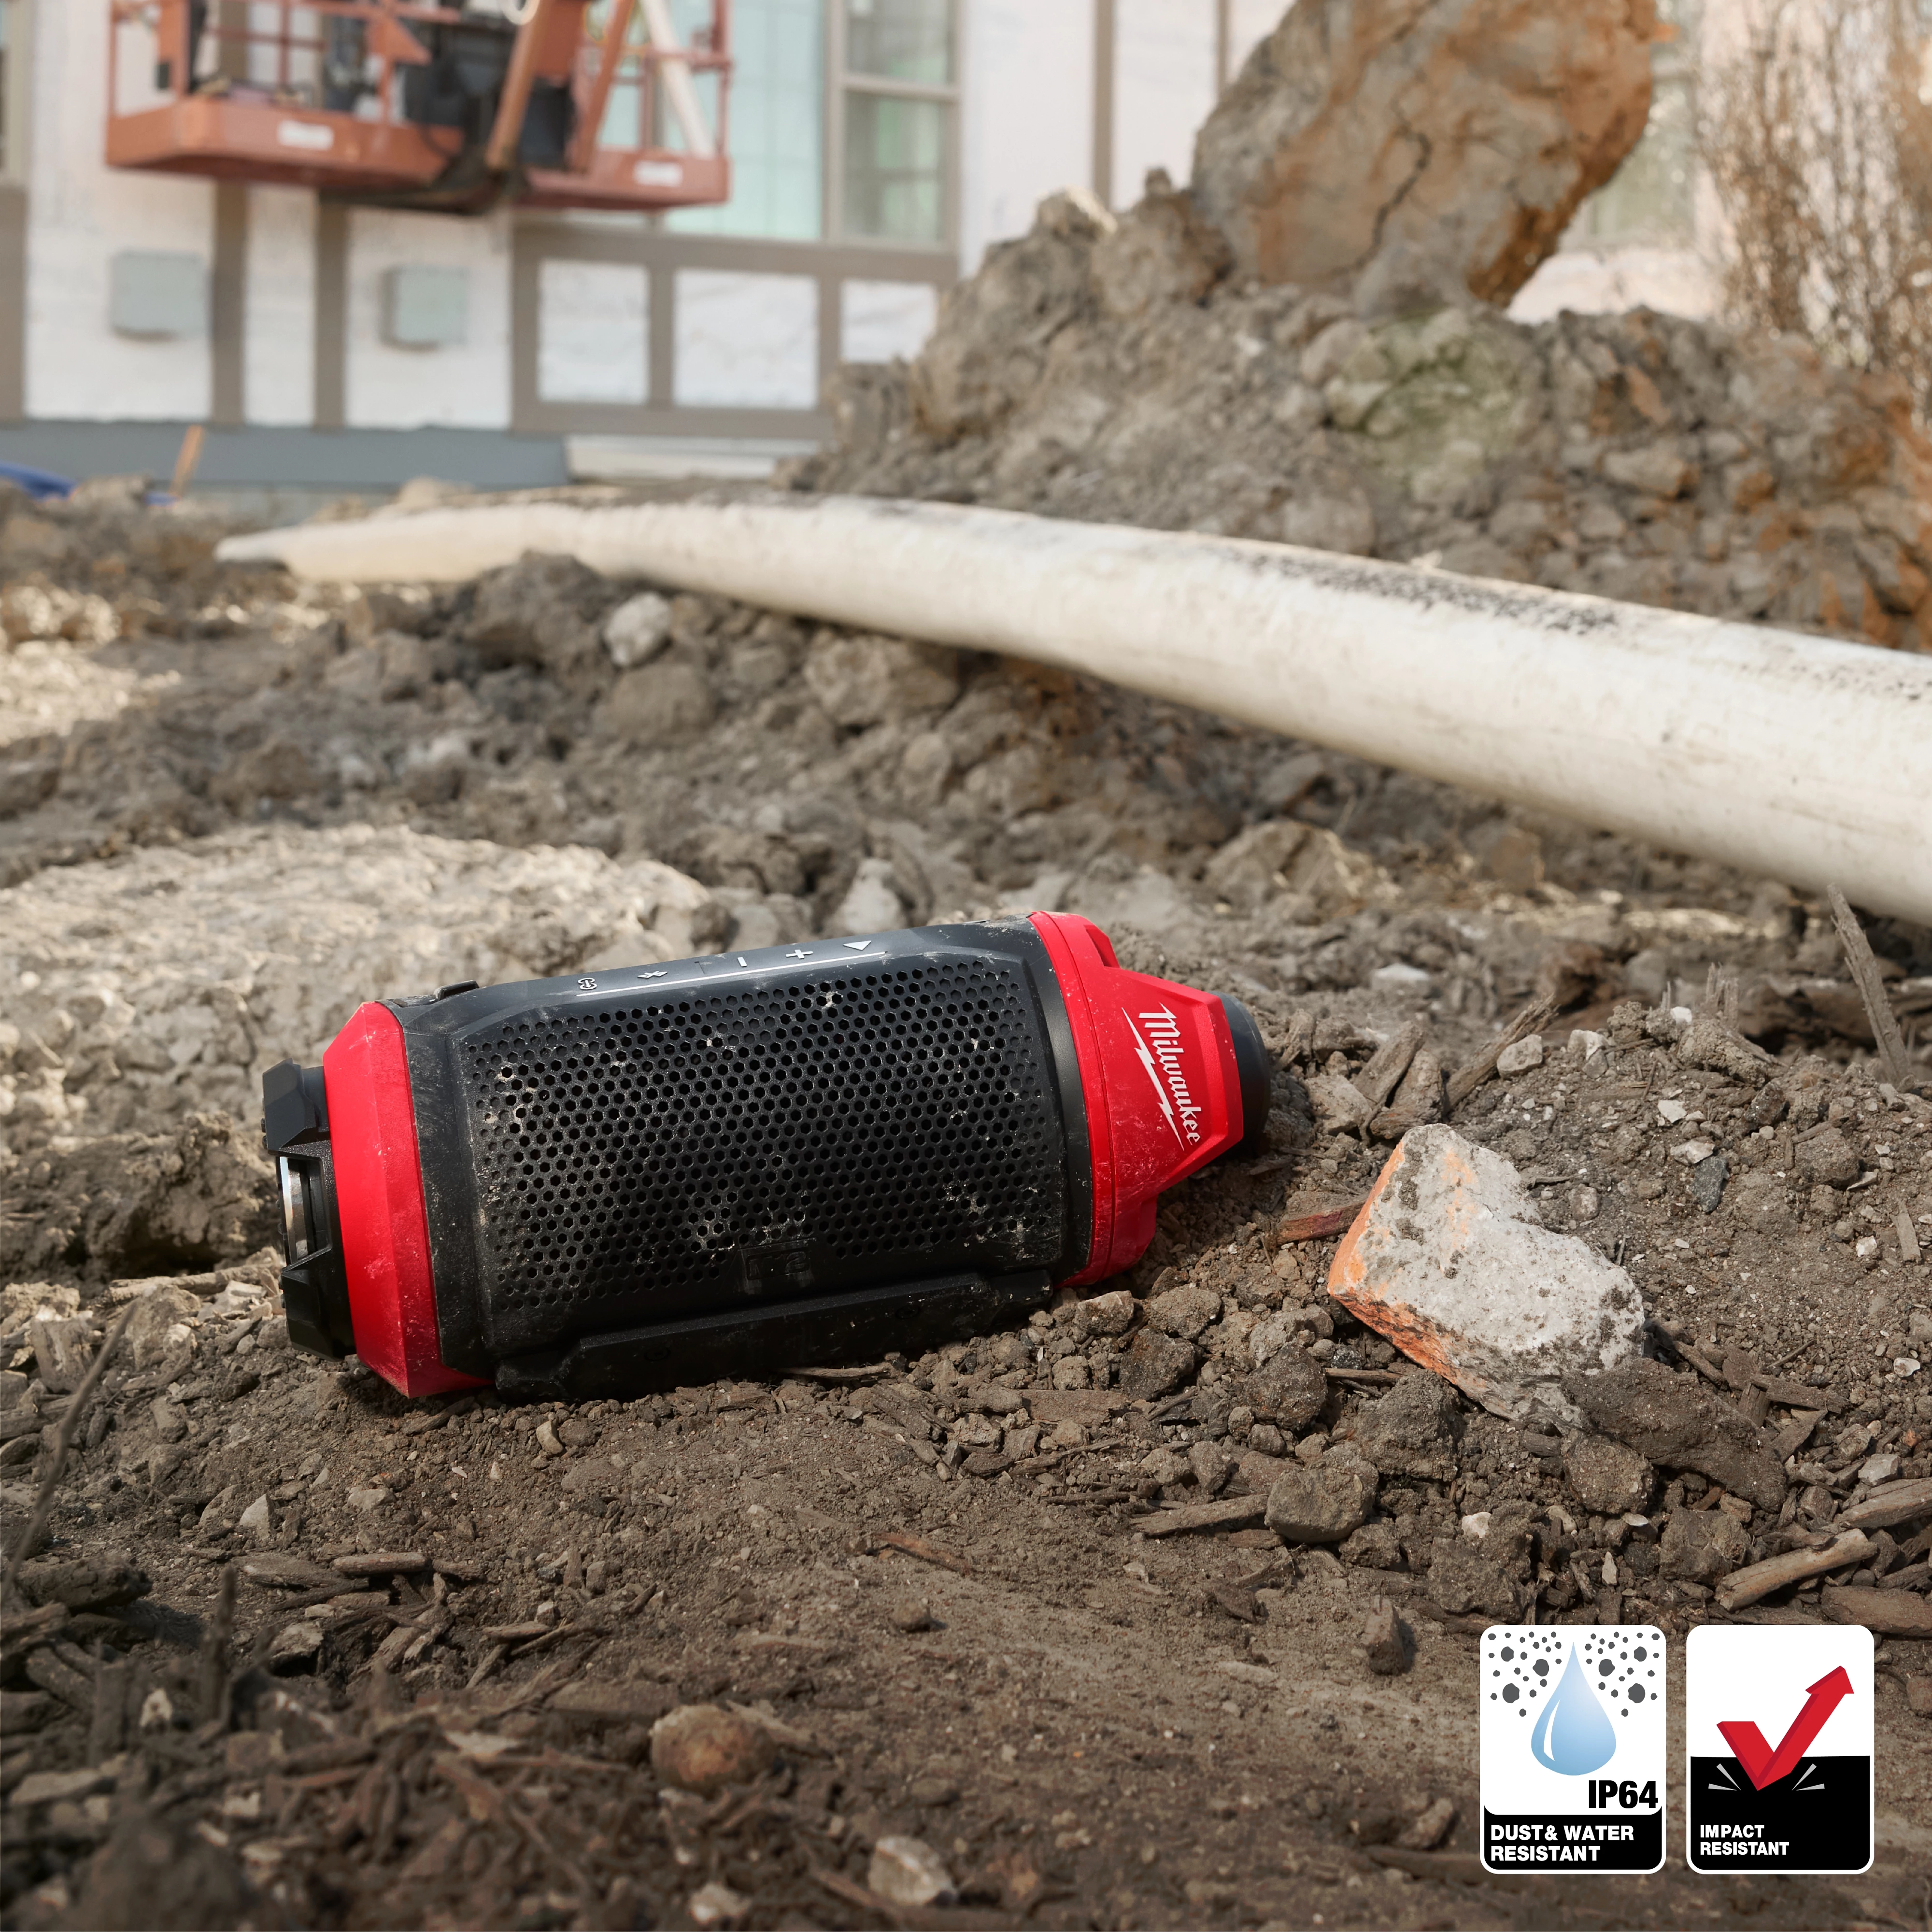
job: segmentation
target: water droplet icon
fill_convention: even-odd
[[[1580,1776],[1599,1769],[1616,1754],[1616,1740],[1613,1726],[1580,1666],[1576,1651],[1573,1648],[1558,1684],[1532,1732],[1530,1743],[1533,1755],[1544,1767],[1564,1775]]]

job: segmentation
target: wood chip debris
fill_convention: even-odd
[[[1834,1623],[1862,1625],[1876,1634],[1923,1640],[1932,1638],[1932,1600],[1910,1590],[1883,1591],[1873,1588],[1827,1587],[1822,1593],[1821,1606],[1826,1619]]]
[[[418,1550],[350,1552],[333,1558],[331,1568],[340,1575],[358,1577],[370,1577],[382,1575],[413,1574],[430,1567],[428,1556]]]
[[[1822,1549],[1794,1550],[1731,1573],[1714,1586],[1714,1596],[1720,1606],[1728,1611],[1742,1608],[1787,1585],[1864,1560],[1873,1552],[1874,1546],[1862,1530],[1852,1530]]]
[[[1828,889],[1834,922],[1852,978],[1863,1002],[1880,1060],[1891,1084],[1902,1090],[1910,1085],[1910,1066],[1904,1042],[1868,939],[1842,891],[1834,884]]]
[[[1156,1538],[1204,1529],[1226,1528],[1260,1523],[1266,1519],[1266,1495],[1256,1493],[1162,1511],[1137,1520],[1132,1526],[1137,1533]]]
[[[1299,1215],[1279,1222],[1274,1232],[1278,1243],[1284,1244],[1324,1239],[1345,1232],[1370,1198],[1365,1194],[1330,1208]]]
[[[1932,1478],[1916,1478],[1880,1485],[1864,1499],[1839,1510],[1834,1520],[1838,1528],[1866,1529],[1886,1528],[1932,1515]]]
[[[875,1547],[879,1551],[891,1550],[965,1576],[973,1574],[973,1567],[966,1558],[943,1550],[922,1538],[906,1533],[895,1532],[875,1540]]]

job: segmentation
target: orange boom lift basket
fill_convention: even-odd
[[[673,0],[502,0],[501,10],[399,0],[112,0],[106,159],[114,166],[311,188],[354,201],[474,213],[506,200],[524,205],[640,211],[724,202],[730,192],[726,136],[730,0],[673,8]]]

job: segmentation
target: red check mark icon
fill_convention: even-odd
[[[1790,1774],[1799,1762],[1839,1703],[1854,1690],[1846,1671],[1840,1666],[1810,1687],[1807,1701],[1774,1751],[1766,1743],[1755,1722],[1720,1722],[1717,1726],[1754,1787],[1760,1791]]]

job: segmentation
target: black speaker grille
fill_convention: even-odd
[[[508,1018],[460,1040],[482,1212],[478,1256],[489,1298],[525,1340],[581,1329],[587,1318],[651,1319],[748,1295],[807,1292],[830,1272],[851,1283],[920,1277],[964,1267],[1000,1274],[1053,1264],[1066,1241],[1064,1153],[1051,1062],[1036,1008],[1018,964],[983,956],[783,980],[605,1006],[574,1003]]]

